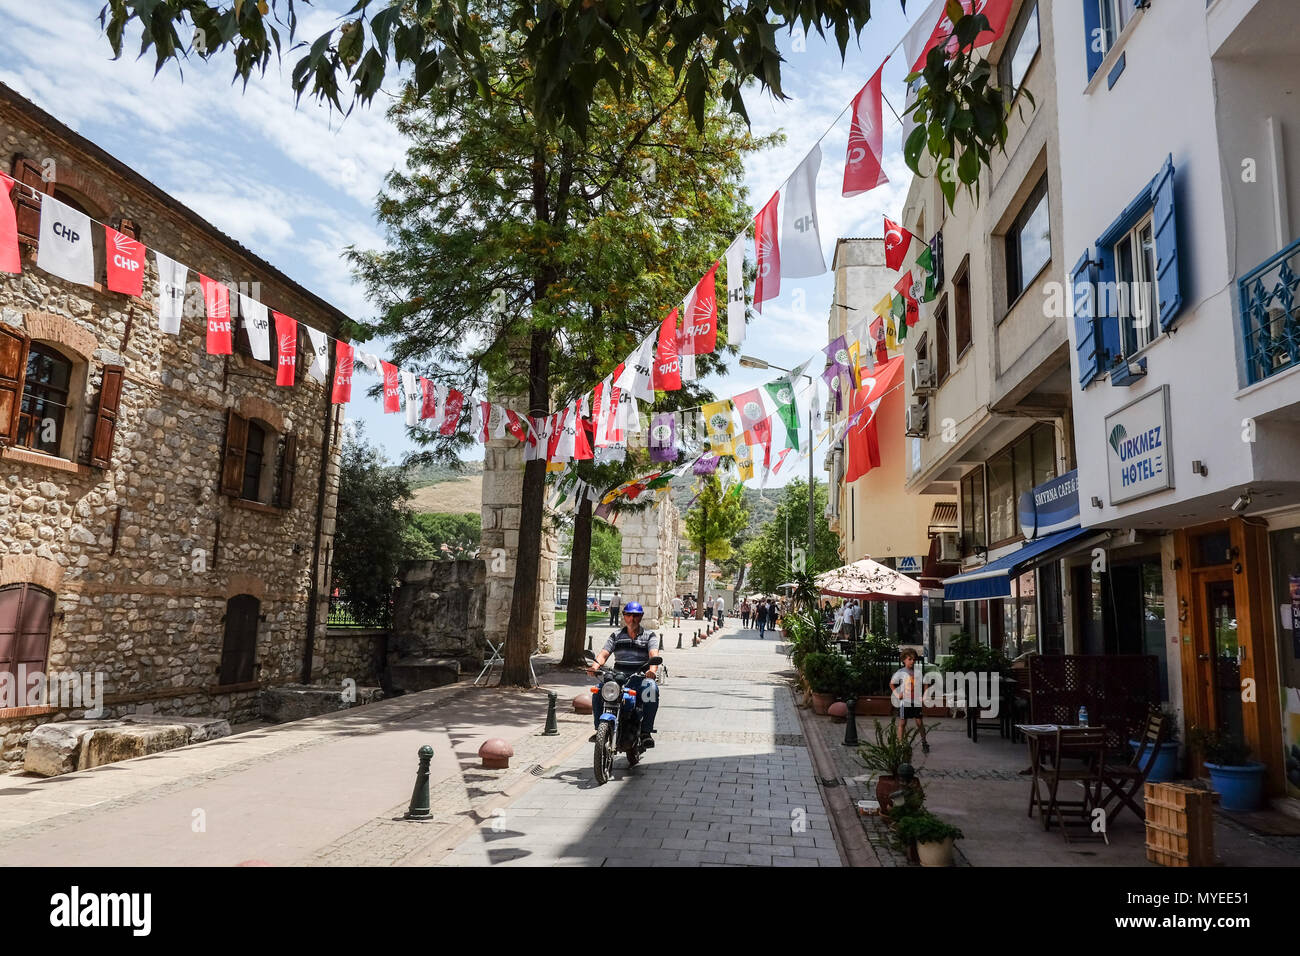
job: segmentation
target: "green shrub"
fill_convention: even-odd
[[[804,660],[803,674],[813,692],[841,696],[851,692],[852,674],[847,661],[839,654],[831,652],[814,652],[807,655]]]
[[[898,821],[896,833],[899,839],[905,843],[938,843],[950,838],[961,839],[965,836],[960,829],[947,823],[929,812],[907,814]]]

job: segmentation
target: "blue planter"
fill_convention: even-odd
[[[1220,805],[1223,810],[1246,811],[1259,809],[1262,805],[1265,764],[1255,762],[1240,766],[1227,766],[1207,763],[1205,765],[1210,774],[1213,787],[1221,796]]]
[[[1154,764],[1147,778],[1147,782],[1167,782],[1177,779],[1177,767],[1178,743],[1176,741],[1162,743]],[[1141,752],[1138,759],[1138,766],[1144,766],[1149,754],[1149,745],[1135,740],[1130,740],[1129,744],[1135,751],[1141,746]]]

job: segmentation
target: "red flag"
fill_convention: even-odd
[[[777,230],[778,226],[777,215],[779,194],[778,190],[755,218],[755,243],[757,254],[757,275],[754,300],[756,309],[761,313],[761,305],[763,301],[777,297],[780,291],[780,256]]]
[[[1012,5],[1012,0],[959,0],[964,12],[983,14],[989,22],[990,29],[980,32],[972,48],[980,48],[993,42],[1003,33]],[[946,13],[946,2],[943,6],[943,12],[910,69],[913,73],[923,69],[930,50],[941,44],[945,46],[946,57],[950,58],[957,53],[957,43],[952,22]]]
[[[852,197],[889,182],[882,169],[883,133],[881,80],[884,62],[859,92],[853,101],[842,193],[844,197]]]
[[[548,420],[549,435],[546,459],[549,463],[555,461],[560,440],[563,436],[563,420],[562,415],[567,412],[567,407],[564,413],[558,412],[552,414]]]
[[[399,370],[392,364],[381,360],[380,363],[384,382],[383,413],[394,413],[400,411],[400,399]]]
[[[898,384],[903,366],[903,356],[898,356],[875,366],[875,370],[865,373],[862,386],[854,390],[849,403],[849,427],[845,436],[845,446],[848,454],[845,481],[853,481],[881,464],[876,416],[879,403],[889,391]]]
[[[419,381],[421,392],[421,406],[420,419],[428,419],[436,416],[437,400],[436,388],[432,382],[424,377],[420,377]]]
[[[278,347],[277,377],[276,384],[280,386],[293,386],[295,377],[297,345],[297,321],[278,312],[272,311],[275,322]]]
[[[675,308],[661,323],[655,359],[653,387],[658,390],[670,391],[678,390],[682,387],[677,336],[677,323],[679,310]]]
[[[229,299],[229,287],[200,273],[199,277],[203,293],[207,320],[206,331],[206,349],[208,354],[221,355],[233,354],[231,321]],[[110,264],[110,285],[112,268]],[[143,257],[143,245],[140,253]]]
[[[770,418],[758,389],[752,389],[733,398],[733,404],[740,417],[740,431],[751,432],[761,444],[768,446],[770,454],[771,426]]]
[[[505,409],[507,421],[507,429],[515,439],[522,442],[528,437],[528,430],[524,424],[522,418],[515,412],[509,409]]]
[[[107,285],[110,291],[138,297],[142,295],[145,269],[145,245],[105,224],[105,246]],[[228,290],[225,320],[229,325]],[[211,354],[231,354],[227,352]]]
[[[905,302],[905,322],[909,328],[914,326],[919,319],[919,304],[914,294],[912,273],[909,269],[899,280],[893,288],[901,294]]]
[[[702,355],[711,353],[715,350],[716,342],[718,311],[716,289],[716,273],[720,263],[715,262],[711,268],[698,282],[691,300],[690,314],[684,317],[684,330],[682,354]]]
[[[21,273],[21,261],[18,238],[15,207],[10,198],[10,193],[17,181],[0,172],[0,272],[16,274]]]
[[[594,458],[594,453],[590,442],[588,438],[587,429],[579,416],[577,429],[574,444],[574,451],[573,458],[575,461],[582,460],[590,460]]]
[[[454,389],[450,389],[447,396],[444,417],[440,430],[440,434],[447,436],[454,434],[459,423],[462,411],[464,399],[463,393]]]
[[[351,391],[351,382],[354,366],[354,351],[352,345],[338,340],[335,349],[335,357],[336,361],[331,400],[333,404],[350,403]]]
[[[605,428],[604,437],[607,443],[617,443],[623,441],[623,431],[618,425],[618,416],[623,390],[617,386],[611,385],[610,393],[605,404]],[[624,370],[624,363],[620,363],[611,375],[611,382],[618,381]]]
[[[911,242],[915,237],[906,229],[884,216],[884,234],[885,256],[887,268],[893,271],[898,271],[902,266]]]

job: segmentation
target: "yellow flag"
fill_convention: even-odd
[[[861,383],[860,376],[860,344],[857,340],[849,345],[848,352],[854,388],[860,387]]]
[[[752,438],[752,432],[746,432],[734,445],[734,459],[736,463],[739,478],[742,482],[754,478],[753,447],[749,443]]]
[[[567,466],[567,462],[547,462],[546,472],[549,473],[563,472]]]
[[[733,413],[733,402],[729,400],[704,405],[702,409],[705,421],[707,439],[710,445],[710,453],[717,456],[733,456],[734,436]]]
[[[873,307],[873,311],[877,316],[888,317],[890,313],[892,304],[892,294],[887,294]]]
[[[897,326],[894,318],[891,314],[885,316],[886,326],[886,348],[890,350],[899,348],[899,344],[897,340]]]

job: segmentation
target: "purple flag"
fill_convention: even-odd
[[[822,376],[835,400],[837,412],[842,411],[844,404],[844,393],[848,386],[850,369],[846,338],[842,335],[824,347],[828,364]]]
[[[720,458],[716,456],[703,456],[694,463],[693,474],[700,476],[705,476],[713,474],[717,469],[720,462]]]
[[[671,412],[656,413],[650,429],[649,448],[651,460],[659,462],[674,462],[677,457],[677,430],[675,414]]]

